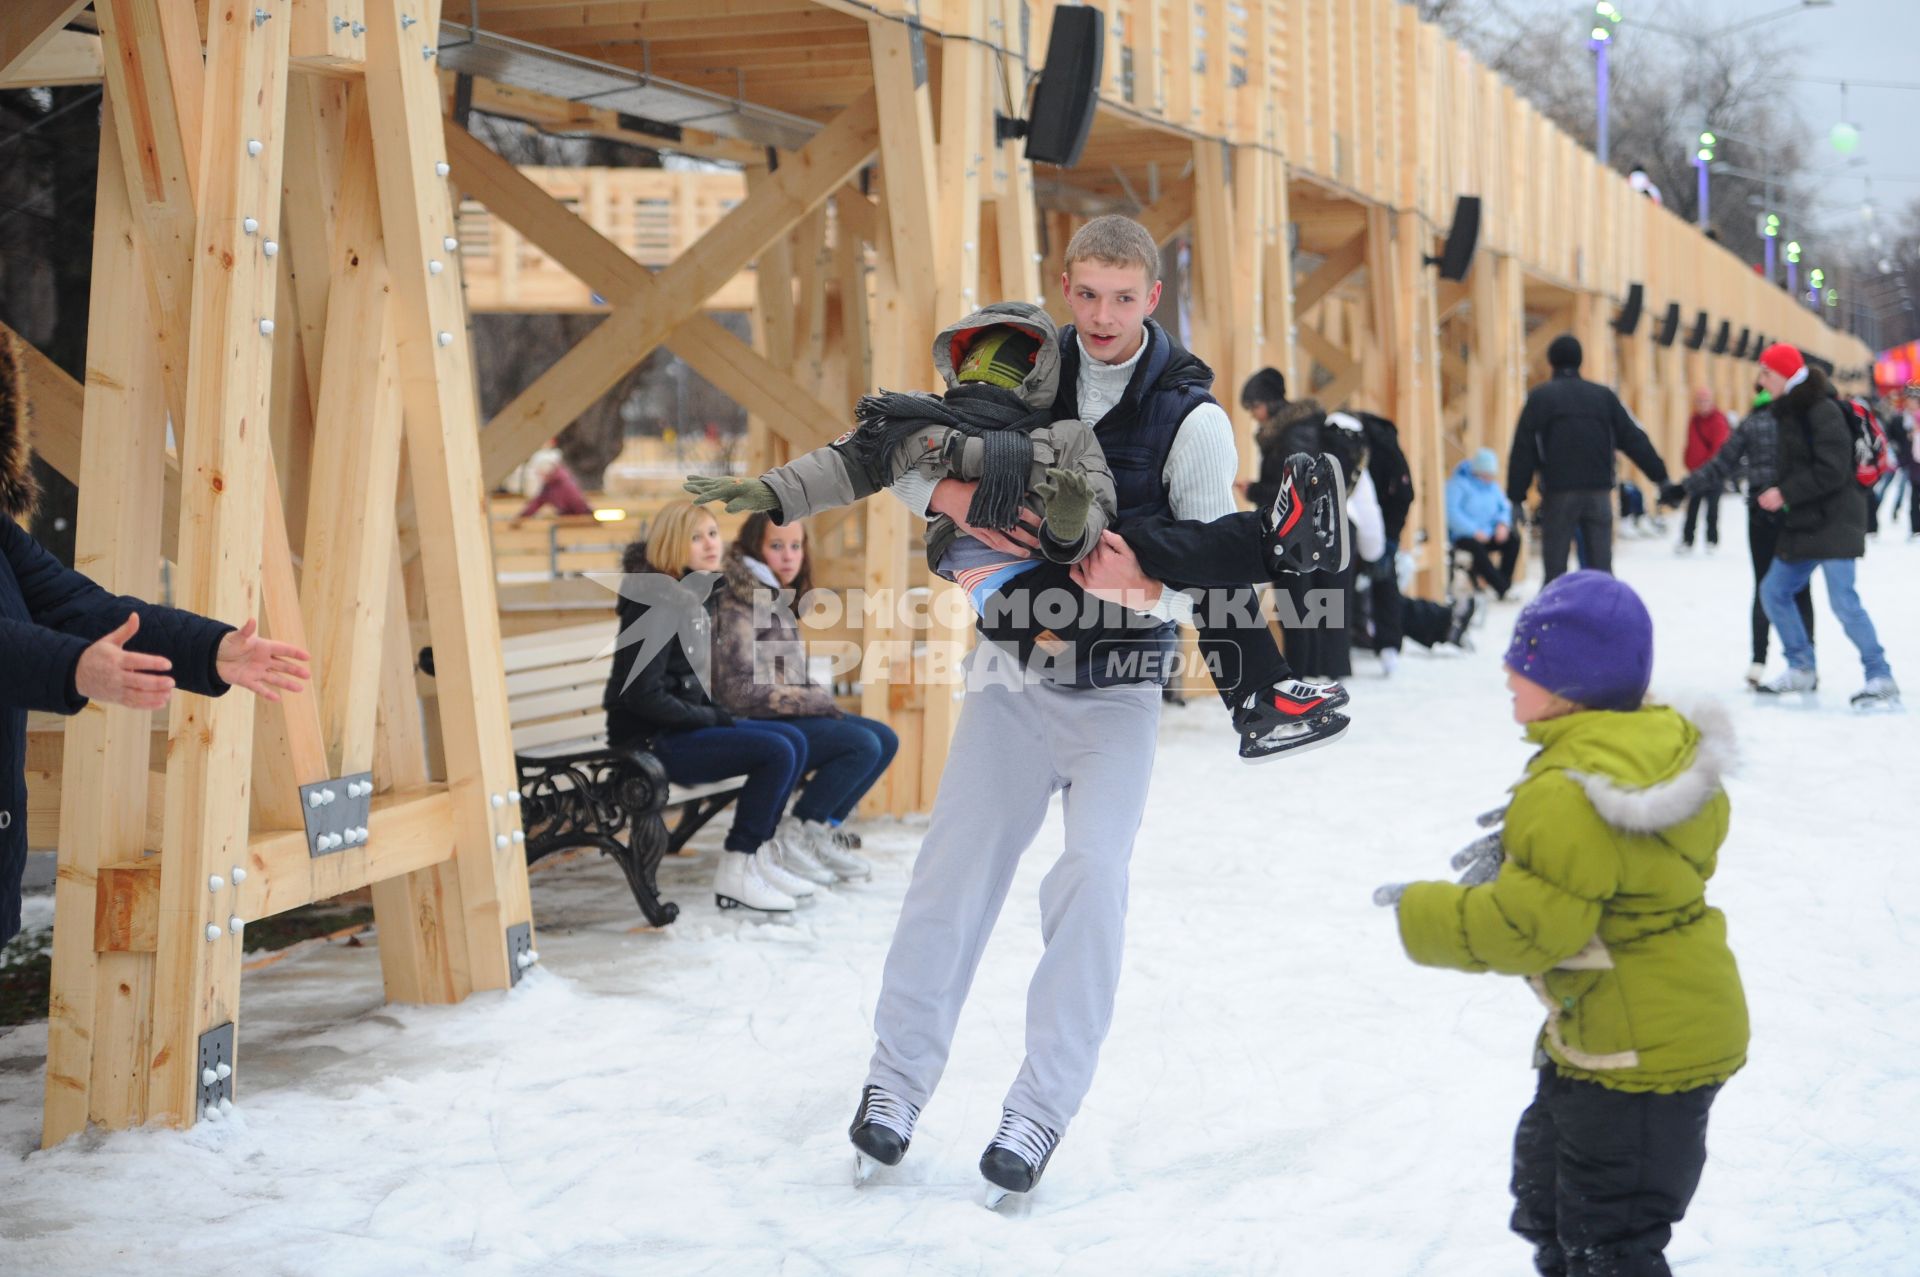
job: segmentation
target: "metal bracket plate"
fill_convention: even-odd
[[[360,772],[301,786],[299,792],[310,855],[316,857],[363,844],[367,841],[373,783],[370,772]]]
[[[224,1100],[229,1108],[234,1094],[233,1077],[235,1062],[235,1023],[229,1022],[206,1031],[198,1040],[198,1062],[196,1076],[200,1116],[208,1116],[211,1112],[224,1112],[220,1107]]]
[[[522,923],[507,927],[506,934],[510,974],[510,987],[518,984],[526,970],[533,964],[534,958],[530,923]]]

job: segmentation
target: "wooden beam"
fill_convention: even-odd
[[[653,304],[629,303],[614,310],[597,328],[493,418],[484,431],[485,479],[494,482],[527,455],[537,443],[564,428],[699,308],[704,299],[733,277],[767,245],[825,199],[873,155],[881,126],[871,92],[841,113],[827,129],[780,167],[763,189],[749,196],[659,275]]]
[[[241,221],[251,216],[267,227],[278,225],[289,24],[254,23],[251,10],[239,7],[210,12],[199,167],[198,255],[194,258],[186,406],[180,429],[183,479],[182,526],[175,596],[179,606],[203,615],[241,619],[255,614],[260,593],[263,526],[270,473],[266,420],[274,345],[260,331],[261,317],[273,315],[277,274]],[[229,932],[206,885],[209,874],[236,863],[249,831],[244,789],[233,782],[249,772],[253,723],[246,697],[182,697],[173,700],[161,890],[163,923],[157,956],[149,1104],[152,1115],[175,1125],[189,1125],[197,1118],[197,1041],[203,1030],[237,1019],[240,936]],[[249,154],[248,139],[261,141],[258,155]]]
[[[65,86],[99,83],[104,75],[102,44],[99,36],[84,31],[58,31],[38,50],[0,73],[0,90]]]
[[[55,927],[42,1145],[49,1148],[83,1129],[95,1115],[121,1127],[145,1120],[143,1073],[134,1066],[151,1023],[148,1005],[130,1002],[103,1022],[102,1010],[116,1007],[115,988],[150,987],[151,961],[99,961],[92,939],[96,916],[95,875],[102,865],[136,856],[146,847],[151,794],[148,778],[152,714],[94,701],[66,725],[61,775],[86,782],[61,785]],[[90,288],[87,378],[93,383],[84,429],[73,429],[80,456],[68,475],[80,486],[74,564],[111,593],[150,598],[158,593],[163,482],[166,472],[166,410],[142,257],[114,126],[115,103],[110,92],[103,108]],[[33,424],[38,431],[49,408],[81,416],[77,386],[46,364],[35,379]],[[105,1068],[96,1086],[96,1049]],[[36,392],[68,382],[43,399]]]
[[[0,78],[11,77],[58,37],[68,22],[87,6],[88,0],[8,0],[8,4],[0,8]]]
[[[451,191],[442,174],[446,152],[437,81],[402,24],[401,0],[376,0],[367,7],[366,85],[373,138],[381,225],[393,288],[393,320],[407,449],[426,581],[428,617],[442,691],[437,701],[447,763],[461,913],[446,922],[463,930],[466,969],[444,973],[455,992],[505,988],[512,982],[505,928],[532,920],[523,852],[509,837],[519,831],[518,806],[492,807],[489,797],[517,791],[499,643],[499,616],[485,517],[472,357],[456,272],[430,270],[455,230]],[[428,0],[418,17],[434,30],[440,5]]]
[[[380,651],[388,592],[385,576],[392,555],[402,426],[389,297],[391,284],[384,244],[366,93],[356,94],[349,107],[339,194],[340,219],[334,239],[323,367],[313,439],[304,578],[301,583],[301,611],[307,622],[329,773],[336,776],[366,769],[372,765]]]
[[[1153,237],[1156,244],[1163,246],[1181,232],[1192,221],[1194,206],[1194,184],[1190,179],[1162,191],[1160,199],[1142,210],[1137,219]]]
[[[1327,255],[1311,274],[1296,283],[1294,291],[1294,311],[1296,316],[1304,315],[1308,310],[1365,264],[1367,259],[1367,235],[1363,230]]]
[[[661,279],[591,227],[510,164],[449,121],[444,131],[454,179],[463,190],[601,295],[622,307],[660,304]],[[696,310],[668,334],[665,344],[696,371],[747,409],[789,435],[802,450],[822,445],[843,432],[849,419],[800,387],[784,370],[760,355],[710,316]],[[485,453],[485,479],[491,484],[524,460],[526,453],[515,455]]]

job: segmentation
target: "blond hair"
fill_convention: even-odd
[[[690,502],[669,503],[656,514],[648,530],[646,547],[647,559],[653,570],[678,578],[688,570],[692,537],[703,521],[718,524],[711,512]]]
[[[1118,267],[1138,266],[1144,270],[1149,286],[1160,279],[1160,258],[1157,244],[1144,226],[1130,218],[1115,213],[1096,217],[1084,225],[1072,236],[1066,251],[1064,264],[1069,271],[1075,263],[1091,260]]]

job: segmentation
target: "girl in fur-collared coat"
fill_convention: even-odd
[[[1720,1087],[1745,1063],[1749,1022],[1723,915],[1703,899],[1730,821],[1722,779],[1734,752],[1724,713],[1714,709],[1687,715],[1644,700],[1652,662],[1652,621],[1632,589],[1608,574],[1583,570],[1558,578],[1521,612],[1506,659],[1515,716],[1537,748],[1503,813],[1504,826],[1455,858],[1468,872],[1461,883],[1429,882],[1380,889],[1377,900],[1397,903],[1400,935],[1409,957],[1424,965],[1524,975],[1548,1011],[1536,1046],[1537,1094],[1518,1124],[1513,1160],[1514,1229],[1535,1246],[1535,1267],[1547,1277],[1664,1277],[1671,1225],[1683,1217],[1703,1170],[1708,1111]]]

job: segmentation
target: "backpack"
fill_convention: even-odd
[[[1863,487],[1872,489],[1883,476],[1893,473],[1894,465],[1886,434],[1870,408],[1862,400],[1843,398],[1838,400],[1848,424],[1852,439],[1857,481]]]

